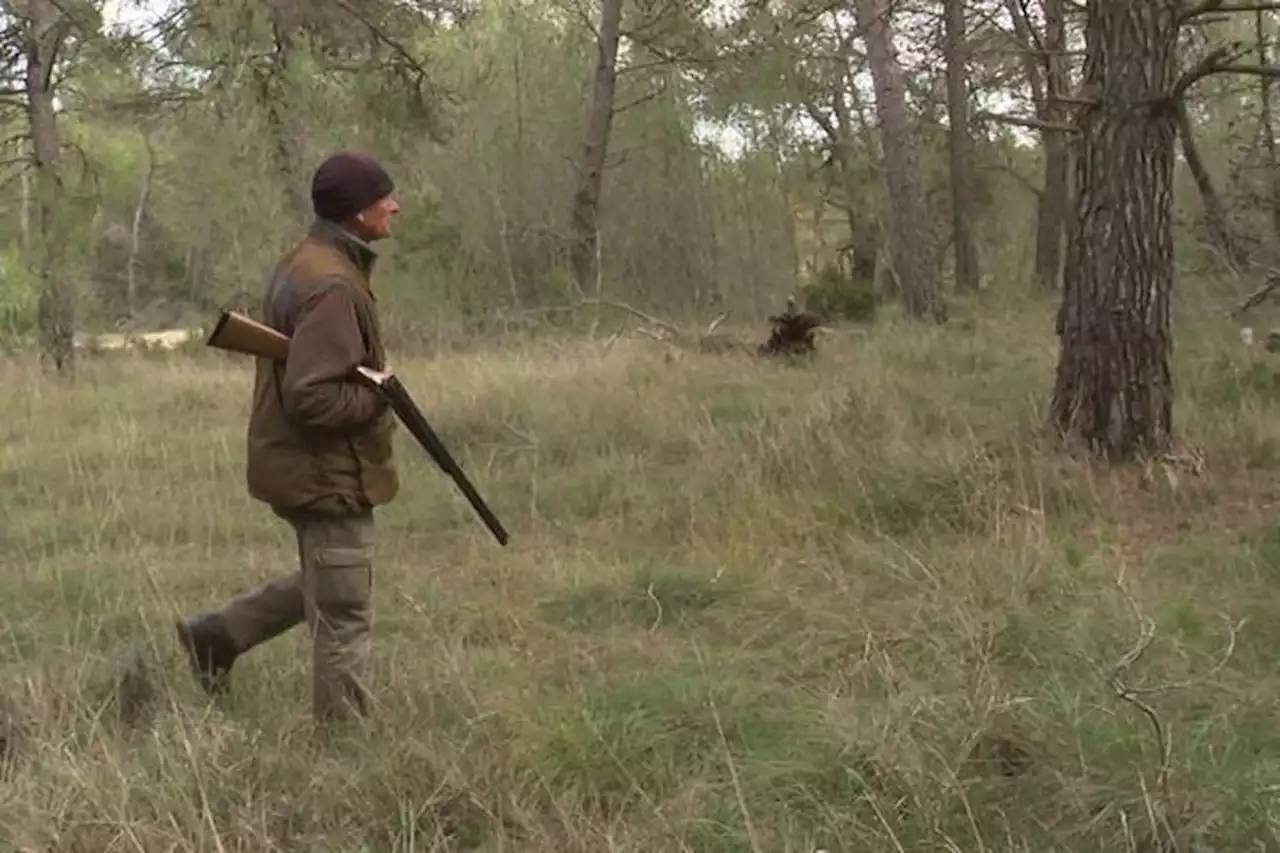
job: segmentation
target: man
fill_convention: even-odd
[[[318,722],[367,714],[369,697],[364,681],[369,666],[374,509],[394,499],[399,487],[392,455],[393,414],[377,390],[355,373],[358,366],[387,370],[370,278],[376,257],[370,243],[391,236],[391,220],[399,211],[392,180],[371,156],[347,150],[327,158],[313,175],[312,198],[315,219],[305,237],[281,259],[270,278],[262,304],[262,322],[292,338],[288,358],[283,364],[259,358],[247,435],[247,483],[249,492],[290,524],[296,535],[300,569],[234,600],[220,610],[178,622],[177,631],[197,678],[210,694],[224,690],[233,662],[252,648],[306,621],[312,634],[312,706]]]

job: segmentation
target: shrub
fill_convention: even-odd
[[[29,272],[16,249],[0,250],[0,341],[19,339],[33,334],[36,328],[39,291],[35,277]]]
[[[879,302],[879,297],[873,280],[855,280],[852,276],[844,274],[835,264],[826,264],[801,290],[805,306],[830,321],[839,320],[868,321],[873,318]]]

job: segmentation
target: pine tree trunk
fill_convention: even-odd
[[[1036,277],[1043,289],[1058,290],[1063,270],[1063,237],[1070,219],[1070,152],[1067,136],[1060,130],[1046,129],[1041,135],[1044,153],[1043,192],[1039,199],[1035,256]],[[1040,118],[1049,123],[1061,123],[1066,119],[1061,99],[1069,91],[1071,83],[1065,52],[1067,48],[1067,32],[1062,0],[1043,0],[1042,9],[1045,20],[1044,42],[1046,51],[1044,100],[1040,110]]]
[[[304,171],[296,124],[298,109],[297,84],[298,40],[302,27],[303,7],[297,0],[270,0],[269,6],[273,43],[269,68],[262,79],[261,97],[272,142],[272,156],[276,172],[284,184],[284,199],[290,214],[305,222],[311,215],[311,204],[308,188],[309,180]]]
[[[1043,189],[1037,203],[1037,230],[1035,248],[1035,276],[1040,286],[1046,290],[1057,290],[1061,281],[1063,264],[1063,236],[1070,219],[1069,167],[1070,163],[1067,141],[1061,131],[1050,129],[1041,133],[1044,156]]]
[[[1038,35],[1027,16],[1023,0],[1005,0],[1005,7],[1013,22],[1017,36],[1027,45],[1044,44],[1045,56],[1028,51],[1022,57],[1024,72],[1038,118],[1048,125],[1066,122],[1061,98],[1069,90],[1071,83],[1066,58],[1066,25],[1061,0],[1042,0],[1041,7],[1044,19],[1043,33]],[[1037,282],[1044,290],[1056,290],[1060,282],[1063,264],[1063,237],[1070,215],[1070,149],[1064,131],[1046,126],[1040,133],[1043,156],[1043,188],[1038,198],[1036,228],[1034,271]]]
[[[1273,225],[1276,235],[1280,237],[1280,158],[1277,154],[1277,148],[1271,98],[1272,79],[1264,75],[1259,77],[1259,87],[1260,105],[1259,118],[1266,155],[1270,182]],[[1270,14],[1269,10],[1258,8],[1255,12],[1255,31],[1257,42],[1258,64],[1263,67],[1267,67],[1269,63],[1266,33],[1267,18]]]
[[[65,245],[62,228],[66,215],[61,169],[61,143],[53,92],[48,81],[54,76],[52,67],[61,42],[56,26],[60,14],[52,0],[31,0],[28,6],[24,52],[26,62],[25,85],[26,105],[35,169],[37,240],[35,257],[41,289],[37,307],[41,349],[46,365],[51,363],[56,372],[69,378],[75,374],[74,332],[76,320],[75,288],[64,261],[69,247]]]
[[[582,149],[577,188],[573,198],[571,218],[572,235],[569,256],[579,291],[584,294],[601,295],[600,244],[600,207],[609,139],[615,110],[616,66],[621,34],[623,0],[602,0],[597,40],[597,62],[594,72],[592,97]]]
[[[969,120],[965,7],[964,0],[946,0],[945,16],[946,28],[946,72],[949,125],[949,143],[955,290],[972,293],[979,289],[980,273],[977,251],[972,226],[976,206],[974,202],[974,149]]]
[[[880,126],[890,221],[890,248],[894,273],[905,309],[910,316],[944,323],[948,314],[939,287],[930,217],[923,197],[905,97],[905,81],[903,71],[894,53],[893,36],[890,24],[891,0],[857,0],[856,15],[867,45],[868,64],[874,84],[876,113]]]
[[[1142,4],[1094,3],[1087,10],[1084,96],[1095,102],[1080,112],[1081,152],[1077,163],[1078,189],[1060,317],[1061,350],[1051,407],[1051,424],[1064,436],[1082,441],[1092,452],[1115,461],[1164,450],[1171,441],[1174,391],[1170,367],[1172,345],[1170,304],[1173,281],[1172,179],[1177,128],[1175,110],[1167,101],[1177,73],[1177,0],[1144,0]]]

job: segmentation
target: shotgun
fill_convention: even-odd
[[[501,545],[506,546],[510,535],[488,506],[434,431],[399,379],[393,374],[376,371],[360,365],[356,370],[386,396],[394,412],[424,450],[454,482]],[[288,337],[276,330],[235,311],[223,311],[206,341],[206,346],[274,361],[287,360],[290,341]]]

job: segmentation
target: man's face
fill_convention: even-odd
[[[394,195],[383,198],[359,214],[357,220],[362,232],[359,236],[370,242],[392,236],[391,220],[399,211],[399,205]]]

